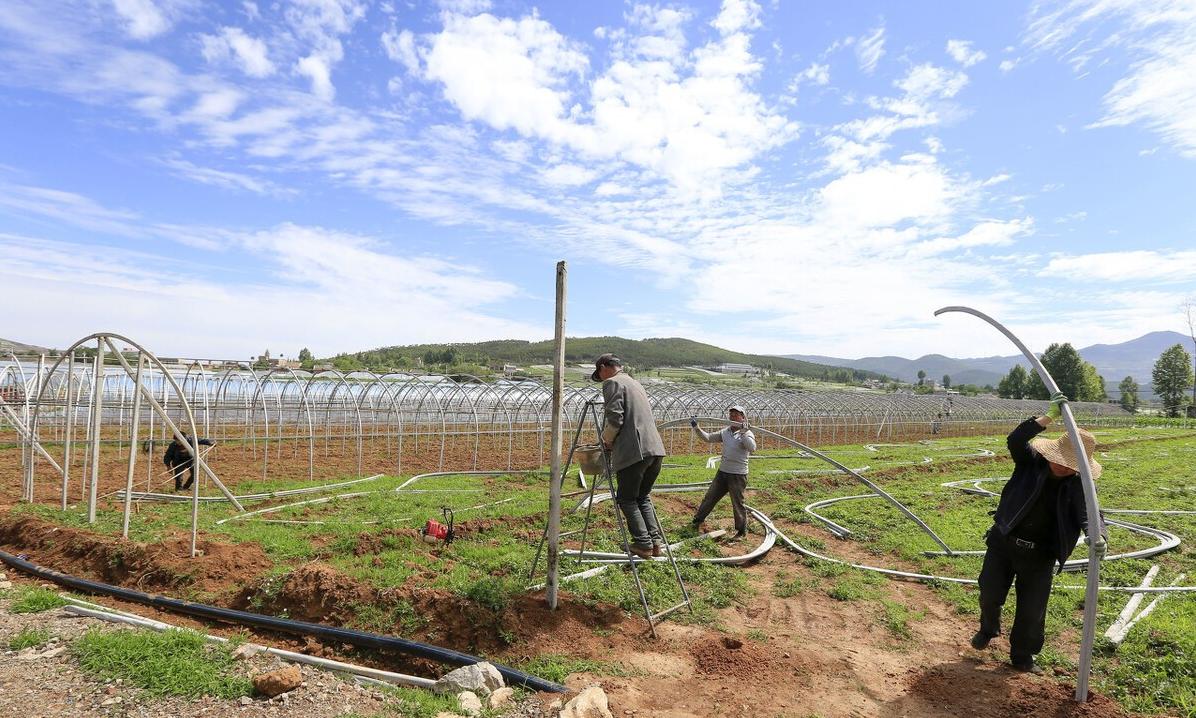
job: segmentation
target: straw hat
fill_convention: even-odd
[[[1079,473],[1079,460],[1069,433],[1064,433],[1060,438],[1056,439],[1035,438],[1030,441],[1030,445],[1040,454],[1049,461],[1065,466]],[[1077,429],[1079,434],[1088,463],[1091,476],[1094,480],[1099,477],[1102,471],[1102,467],[1093,457],[1096,442],[1094,436],[1089,432],[1083,429]]]

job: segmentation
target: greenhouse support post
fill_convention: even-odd
[[[547,537],[547,589],[546,594],[549,607],[555,611],[558,603],[558,577],[561,487],[562,483],[562,408],[564,391],[565,329],[566,319],[565,315],[567,278],[567,263],[561,260],[556,266],[556,291],[551,428],[551,447],[549,513]]]

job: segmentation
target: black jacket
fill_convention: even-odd
[[[189,466],[191,462],[191,456],[186,446],[176,438],[169,444],[163,457],[163,461],[166,466],[171,467]],[[213,441],[207,438],[198,440],[199,445],[203,445],[210,446],[215,445]],[[193,440],[193,437],[187,436],[189,442]]]
[[[1011,534],[1038,497],[1050,472],[1048,461],[1029,445],[1029,441],[1045,429],[1033,417],[1018,425],[1007,437],[1007,446],[1015,465],[1014,471],[1003,489],[994,519],[994,527],[1003,538]],[[1057,555],[1060,570],[1077,545],[1081,530],[1087,530],[1087,514],[1081,479],[1077,473],[1061,479],[1056,507]],[[1101,521],[1100,534],[1105,536],[1105,527]]]

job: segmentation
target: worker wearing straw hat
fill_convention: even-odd
[[[628,533],[631,537],[630,552],[643,559],[663,555],[664,543],[663,533],[649,495],[660,472],[665,451],[662,439],[656,427],[650,401],[641,384],[624,372],[621,360],[613,354],[604,354],[596,360],[592,380],[601,382],[604,405],[603,445],[610,451],[611,470],[616,474],[616,503],[626,519]]]
[[[1088,531],[1087,511],[1079,471],[1079,458],[1068,433],[1056,439],[1034,438],[1059,417],[1066,397],[1059,392],[1052,396],[1047,414],[1021,422],[1007,437],[1007,446],[1016,467],[1003,489],[993,525],[986,534],[987,549],[979,578],[980,628],[970,642],[977,650],[987,647],[992,638],[1000,634],[1001,611],[1012,584],[1015,588],[1017,608],[1009,640],[1011,664],[1018,671],[1040,673],[1041,669],[1033,662],[1043,645],[1047,604],[1054,576],[1076,547],[1081,531]],[[1103,468],[1091,458],[1096,444],[1092,434],[1080,428],[1079,432],[1092,479],[1098,478]],[[1098,556],[1104,557],[1107,545],[1103,521],[1098,516],[1096,535],[1087,539],[1095,544]]]
[[[746,536],[748,515],[744,500],[747,478],[749,457],[757,448],[754,436],[747,421],[744,406],[734,405],[728,408],[729,420],[733,423],[714,433],[705,432],[699,427],[696,419],[691,418],[690,423],[693,430],[706,443],[721,443],[723,448],[719,468],[691,522],[696,531],[725,494],[731,494],[736,539]]]

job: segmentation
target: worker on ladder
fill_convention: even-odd
[[[649,495],[660,472],[665,450],[653,416],[649,399],[641,384],[624,372],[621,360],[613,354],[604,354],[596,360],[592,380],[602,382],[604,406],[603,444],[610,453],[611,469],[617,479],[616,502],[626,520],[628,532],[631,536],[630,553],[643,558],[662,556],[664,551],[664,536]]]

